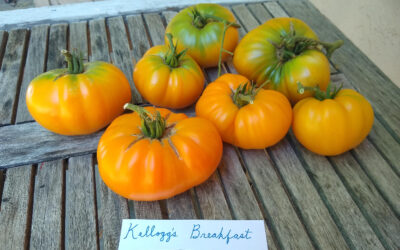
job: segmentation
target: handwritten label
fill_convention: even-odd
[[[213,250],[241,250],[245,249],[260,250],[264,250],[268,249],[267,244],[264,223],[262,220],[151,220],[125,219],[122,223],[121,233],[120,237],[119,250],[131,249],[150,250],[202,250],[206,249]]]

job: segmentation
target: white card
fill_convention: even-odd
[[[203,249],[212,250],[264,250],[268,249],[264,224],[264,220],[151,220],[129,219],[123,219],[120,237],[119,250],[205,250]]]

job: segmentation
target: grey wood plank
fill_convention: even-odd
[[[27,29],[20,29],[18,30],[10,30],[8,37],[8,41],[5,50],[0,71],[0,125],[8,124],[12,123],[14,108],[16,100],[19,81],[22,74],[21,70],[25,59],[24,56],[24,52],[27,35]]]
[[[305,163],[304,166],[308,174],[313,181],[325,203],[335,217],[336,222],[347,237],[347,241],[355,248],[366,249],[384,249],[378,238],[369,224],[345,187],[326,157],[317,155],[306,149],[295,139],[293,134],[290,132],[290,138],[297,154],[301,156]]]
[[[164,35],[165,31],[162,20],[160,15],[155,13],[150,13],[152,14],[144,14],[144,18],[147,24],[152,43],[153,46],[158,45],[164,44]]]
[[[192,200],[190,190],[166,200],[169,219],[195,219],[197,218]]]
[[[122,17],[114,17],[108,19],[107,22],[109,30],[110,38],[112,46],[112,53],[111,57],[114,64],[119,68],[120,68],[127,78],[131,86],[133,102],[136,103],[143,103],[143,100],[136,88],[133,82],[133,65],[131,52],[125,26],[124,21]]]
[[[62,203],[63,201],[63,192],[64,172],[63,161],[53,161],[38,165],[34,188],[34,196],[32,216],[32,221],[30,243],[30,249],[62,249],[64,244],[62,235],[63,229],[63,219],[62,217],[64,208]]]
[[[310,249],[314,248],[305,228],[297,215],[278,176],[275,171],[271,160],[264,150],[241,150],[242,157],[253,183],[255,189],[261,198],[261,201],[268,215],[271,224],[273,224],[276,232],[275,234],[283,248],[288,249]]]
[[[129,217],[128,203],[126,199],[118,195],[109,189],[101,179],[98,170],[98,165],[95,166],[97,197],[98,221],[99,233],[100,249],[109,250],[107,249],[113,250],[118,248],[121,227],[123,219],[128,219]]]
[[[30,37],[27,55],[20,91],[19,96],[17,114],[16,119],[16,123],[24,122],[28,121],[32,121],[33,119],[28,110],[26,104],[26,91],[30,82],[37,76],[43,72],[45,68],[45,59],[47,44],[47,40],[49,25],[45,24],[43,25],[35,26],[31,28]]]
[[[179,12],[175,11],[163,11],[162,13],[164,17],[167,24],[171,21],[174,16]]]
[[[29,238],[28,230],[30,214],[29,208],[31,203],[32,189],[31,183],[33,176],[33,170],[31,166],[25,166],[8,170],[6,180],[5,180],[2,198],[0,214],[0,240],[2,249],[24,249],[28,246]]]
[[[387,248],[396,249],[400,248],[400,234],[398,233],[400,229],[400,222],[389,206],[381,196],[370,179],[368,177],[363,171],[357,161],[353,158],[349,152],[348,152],[336,157],[330,157],[337,172],[346,186],[355,201],[363,212],[365,217],[366,217],[376,230],[375,232],[381,240],[383,245]]]
[[[146,202],[144,201],[134,201],[135,218],[138,219],[162,219],[162,213],[160,205],[161,204],[157,201]]]
[[[76,50],[82,52],[84,58],[87,59],[88,57],[88,51],[87,30],[87,23],[86,21],[82,21],[80,22],[75,22],[70,24],[69,27],[69,47],[70,51]]]
[[[131,15],[126,17],[127,26],[129,30],[130,39],[132,43],[133,49],[133,55],[135,59],[136,62],[138,62],[144,54],[150,47],[149,41],[147,37],[145,26],[143,19],[141,15]]]
[[[259,24],[258,22],[252,14],[246,7],[244,4],[240,4],[242,5],[234,5],[232,8],[233,11],[235,15],[244,27],[248,32],[259,26]]]
[[[0,141],[5,143],[0,143],[0,168],[5,168],[33,163],[46,161],[96,152],[98,142],[103,131],[100,131],[90,135],[80,136],[64,136],[53,133],[45,129],[35,122],[30,122],[17,125],[0,127]]]
[[[8,34],[6,31],[2,30],[0,30],[0,69],[1,67],[2,61],[4,53],[5,48],[6,46]]]
[[[89,22],[90,40],[91,52],[90,61],[101,61],[110,62],[110,57],[108,52],[109,50],[108,42],[106,32],[105,19],[101,18],[103,19],[99,19],[91,20]]]
[[[348,247],[343,237],[322,200],[308,176],[300,161],[296,156],[288,141],[285,138],[276,145],[270,148],[271,156],[284,183],[295,204],[298,208],[303,221],[313,240],[318,247],[322,249],[330,248],[333,246],[338,249],[347,249]]]
[[[382,122],[389,125],[394,134],[400,142],[400,99],[397,97],[400,96],[400,89],[375,65],[336,27],[311,4],[307,1],[282,1],[281,4],[289,13],[289,15],[299,18],[306,22],[317,34],[322,40],[333,41],[339,39],[344,40],[344,45],[340,49],[336,51],[332,57],[332,61],[346,76],[352,85],[356,86],[365,97],[370,100],[375,111],[381,115]]]
[[[67,34],[68,24],[55,24],[50,27],[49,40],[48,50],[47,57],[47,62],[45,71],[48,71],[54,69],[66,67],[64,56],[59,52],[63,49],[67,49]]]
[[[274,17],[288,17],[288,15],[281,7],[278,3],[279,2],[272,1],[271,2],[267,2],[263,3],[266,8],[271,12]]]
[[[65,249],[98,249],[97,241],[96,214],[94,187],[94,179],[92,155],[83,156],[70,158],[68,164],[68,169],[66,173],[65,223]]]

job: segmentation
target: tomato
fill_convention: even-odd
[[[26,103],[29,111],[33,118],[41,125],[52,132],[64,135],[78,135],[89,134],[99,130],[107,125],[117,116],[123,112],[123,105],[131,100],[131,91],[129,83],[125,76],[118,68],[111,64],[99,61],[83,64],[82,59],[77,55],[72,55],[66,51],[62,52],[67,58],[69,69],[57,69],[46,72],[33,79],[29,85],[26,94]]]
[[[268,79],[272,82],[266,88],[277,90],[284,94],[294,104],[301,99],[307,97],[312,96],[313,92],[308,90],[301,96],[297,91],[297,83],[300,82],[305,86],[313,87],[318,85],[323,90],[325,90],[330,80],[330,74],[329,63],[326,57],[321,51],[321,47],[324,47],[329,55],[344,42],[340,41],[330,44],[318,41],[316,34],[301,20],[294,18],[281,17],[268,20],[268,21],[246,34],[234,51],[233,63],[236,69],[239,73],[260,84]]]
[[[218,64],[224,28],[224,22],[234,24],[235,20],[234,16],[228,9],[216,4],[197,4],[197,5],[186,8],[181,11],[171,20],[166,29],[166,33],[171,33],[174,38],[174,42],[178,40],[178,50],[183,50],[184,48],[188,48],[188,54],[194,58],[202,67],[210,67],[215,66]],[[227,28],[224,38],[223,49],[232,52],[236,47],[239,37],[236,24]],[[226,60],[229,55],[228,53],[222,53],[222,60]],[[165,40],[166,44],[170,43],[167,38]]]
[[[360,94],[354,90],[350,89],[343,89],[338,91],[336,90],[331,93],[325,94],[318,92],[319,97],[309,97],[302,100],[295,105],[293,111],[294,115],[292,129],[297,140],[304,146],[311,151],[318,154],[331,156],[340,154],[354,148],[362,142],[371,130],[374,119],[374,115],[373,110],[369,102]]]
[[[290,103],[285,96],[276,91],[259,88],[256,90],[248,84],[248,79],[240,75],[230,74],[224,74],[208,85],[201,96],[196,105],[196,115],[210,120],[218,129],[224,141],[245,149],[261,149],[275,144],[285,136],[290,126],[292,118],[292,111]]]
[[[106,130],[100,140],[97,151],[97,156],[100,176],[108,187],[118,194],[128,199],[148,201],[166,199],[183,192],[205,181],[216,169],[222,156],[222,142],[217,130],[213,124],[205,119],[196,117],[189,118],[184,114],[175,114],[166,109],[149,107],[144,109],[132,105],[127,106],[138,112],[123,115],[115,119]]]
[[[170,46],[162,45],[150,48],[139,61],[136,65],[133,74],[134,84],[142,96],[153,105],[172,108],[183,108],[194,103],[200,95],[204,87],[204,76],[202,70],[198,65],[189,55],[185,55],[185,52],[177,53],[176,48],[170,42]]]

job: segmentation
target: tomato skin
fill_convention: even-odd
[[[224,24],[220,22],[209,22],[204,27],[199,29],[193,25],[193,16],[190,11],[195,8],[203,15],[211,15],[219,17],[231,22],[236,22],[233,14],[227,9],[217,4],[197,4],[197,5],[186,8],[181,11],[171,20],[166,29],[166,33],[171,33],[174,38],[174,43],[178,42],[178,50],[180,51],[188,47],[188,54],[193,57],[200,66],[205,67],[210,67],[217,66],[220,52],[221,40],[224,28]],[[223,48],[229,51],[233,52],[237,44],[239,38],[239,34],[237,28],[231,27],[226,30]],[[225,61],[230,55],[226,53],[222,53],[222,60]],[[169,44],[167,37],[164,43]]]
[[[154,114],[157,109],[163,117],[168,117],[166,121],[167,127],[175,123],[173,129],[168,132],[171,136],[160,139],[138,138],[141,133],[140,126],[141,121],[137,113],[125,114],[115,119],[106,130],[101,138],[98,146],[97,155],[100,175],[107,186],[116,193],[128,199],[146,201],[166,199],[183,192],[205,181],[216,169],[222,156],[222,142],[217,130],[210,122],[205,119],[196,117],[189,118],[184,114],[175,114],[166,109],[147,107],[145,108]]]
[[[363,141],[370,131],[372,127],[374,119],[374,115],[373,110],[370,104],[362,95],[355,91],[350,89],[342,89],[338,93],[333,99],[326,99],[321,101],[311,97],[302,100],[296,104],[293,110],[293,120],[292,129],[297,139],[304,147],[317,154],[329,156],[338,155],[347,151],[357,146]]]
[[[315,87],[318,86],[325,91],[330,81],[330,75],[329,62],[324,54],[318,50],[305,50],[294,58],[282,63],[277,69],[273,70],[274,65],[278,64],[280,60],[277,55],[277,48],[270,43],[280,44],[282,40],[281,36],[290,33],[290,23],[292,23],[297,36],[300,36],[318,40],[316,34],[301,20],[294,18],[280,17],[271,19],[248,33],[239,43],[234,52],[233,63],[238,73],[243,75],[254,81],[259,85],[269,79],[272,83],[267,85],[267,88],[277,90],[284,94],[293,105],[301,99],[314,95],[311,91],[307,91],[302,95],[297,92],[297,82],[301,82],[303,86]]]
[[[286,97],[277,91],[261,89],[255,97],[253,103],[250,103],[240,108],[233,102],[232,98],[233,92],[241,84],[248,82],[248,79],[240,75],[230,74],[224,74],[213,82],[208,85],[201,96],[196,105],[196,115],[210,120],[217,128],[221,135],[223,141],[245,149],[261,149],[275,144],[281,140],[286,134],[290,127],[292,119],[292,111],[291,106]]]
[[[69,74],[67,69],[57,69],[46,72],[33,79],[29,85],[26,94],[26,103],[29,111],[33,118],[40,124],[47,129],[55,133],[65,135],[78,135],[89,134],[99,130],[107,125],[117,116],[123,112],[123,105],[131,100],[131,89],[128,81],[122,72],[118,68],[111,64],[104,62],[93,62],[85,64],[85,72],[78,74]]]
[[[186,55],[180,58],[180,65],[175,68],[171,67],[165,63],[164,59],[169,49],[169,47],[165,45],[159,45],[149,49],[136,65],[133,74],[134,84],[142,96],[153,105],[177,109],[186,107],[194,103],[200,95],[204,87],[204,76],[202,70],[194,60],[190,56]]]

